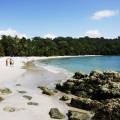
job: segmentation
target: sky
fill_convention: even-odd
[[[55,37],[61,36],[68,37],[66,36],[77,37],[81,37],[85,36],[94,37],[108,37],[112,38],[120,36],[120,0],[0,0],[0,35],[4,34],[6,35],[10,35],[12,36],[17,35],[20,37],[24,36],[29,38],[32,37],[37,36],[54,38]]]

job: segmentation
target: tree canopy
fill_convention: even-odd
[[[16,36],[16,37],[7,36],[3,35],[0,40],[0,56],[56,56],[61,55],[59,56],[66,55],[120,55],[120,37],[119,37],[115,39],[96,38],[91,38],[87,37],[81,38],[63,37],[58,37],[52,40],[53,39],[47,38],[35,37],[31,39],[21,38],[21,39]]]

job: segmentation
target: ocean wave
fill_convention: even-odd
[[[78,55],[76,56],[59,56],[55,57],[55,56],[44,58],[40,60],[35,60],[34,63],[38,69],[41,68],[43,68],[50,72],[57,74],[59,73],[63,73],[69,76],[73,75],[74,73],[71,72],[66,69],[63,68],[58,66],[48,64],[47,62],[46,64],[44,60],[53,59],[64,59],[75,58],[79,57],[77,58],[82,57],[89,57],[100,56],[102,55]]]
[[[36,67],[41,69],[42,68],[46,70],[55,74],[57,74],[61,73],[67,75],[68,77],[73,75],[73,73],[63,68],[58,67],[53,65],[46,64],[39,61],[34,61],[34,63]]]

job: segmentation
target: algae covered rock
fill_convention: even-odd
[[[68,80],[65,82],[61,85],[62,84],[57,84],[56,86],[56,90],[57,89],[66,93],[69,93],[70,94],[75,84],[74,80]]]
[[[48,88],[43,86],[39,86],[38,88],[42,90],[42,93],[50,96],[54,95],[54,91]]]
[[[5,111],[8,112],[15,112],[17,110],[13,107],[6,107],[2,109]]]
[[[38,106],[39,104],[40,103],[32,102],[28,102],[27,104],[29,105]]]
[[[96,91],[94,93],[92,98],[98,100],[102,100],[114,98],[120,98],[120,83],[113,82],[109,81],[109,82],[101,86],[98,86],[98,90],[97,88]]]
[[[66,90],[71,90],[74,86],[75,85],[73,81],[68,81],[63,84],[64,88],[68,89]]]
[[[41,89],[42,90],[49,89],[47,87],[43,86],[38,86],[37,88]]]
[[[65,101],[70,100],[70,99],[67,95],[63,95],[60,99],[60,100]]]
[[[0,97],[0,102],[4,100],[4,98]]]
[[[120,120],[120,99],[111,99],[113,100],[109,100],[105,101],[108,103],[105,103],[105,104],[102,108],[98,109],[92,119],[93,120]]]
[[[31,100],[33,98],[30,96],[26,95],[22,96],[26,99]]]
[[[25,108],[19,108],[7,106],[2,109],[6,112],[14,112],[18,111],[25,110]]]
[[[120,73],[112,72],[114,73],[106,72],[102,73],[101,71],[91,71],[89,76],[76,80],[71,80],[73,79],[65,81],[63,84],[60,84],[56,85],[56,87],[57,89],[66,93],[69,93],[75,95],[79,97],[83,97],[83,98],[85,97],[90,98],[96,100],[102,100],[114,98],[119,98],[120,96],[120,82],[119,82],[120,80],[119,75]],[[109,75],[109,79],[108,77]],[[118,82],[115,82],[116,81]]]
[[[25,91],[18,91],[18,93],[24,94],[28,92]]]
[[[50,112],[49,113],[50,117],[56,119],[62,119],[66,117],[60,112],[58,108],[51,108]]]
[[[96,120],[120,120],[120,72],[116,72],[112,71],[108,72],[95,71],[91,71],[89,75],[87,75],[87,76],[80,73],[75,73],[74,78],[72,78],[68,80],[61,84],[59,84],[56,86],[58,89],[59,90],[66,93],[70,93],[73,95],[78,96],[72,98],[70,104],[71,106],[77,108],[91,111],[95,113],[94,117],[91,119]],[[76,118],[72,119],[75,120],[76,120]],[[77,113],[76,117],[78,115]],[[69,119],[71,119],[70,117]],[[75,78],[77,79],[74,79]]]
[[[103,72],[102,72],[98,70],[93,70],[95,71],[91,71],[89,76],[92,76],[102,78],[103,76]]]
[[[49,89],[45,89],[45,91],[44,89],[42,93],[50,96],[54,95],[54,92],[53,91]]]
[[[87,75],[80,72],[76,72],[73,77],[73,78],[78,79],[80,79],[86,77]]]
[[[90,98],[72,98],[70,104],[71,106],[82,109],[87,110],[94,110],[94,111],[102,107],[102,103],[99,102],[99,101],[88,99]]]
[[[119,79],[119,83],[120,81],[120,73],[119,72],[111,71],[107,71],[109,72],[104,72],[105,77],[108,78],[115,79]]]
[[[81,112],[70,110],[68,112],[68,120],[89,120],[90,119],[90,115],[86,114],[88,113]]]
[[[12,93],[12,91],[8,88],[3,88],[1,89],[0,90],[0,94],[4,95]]]

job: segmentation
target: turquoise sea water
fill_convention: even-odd
[[[89,73],[92,70],[97,70],[108,71],[106,70],[110,71],[108,70],[120,71],[120,56],[81,56],[79,57],[62,58],[58,58],[52,59],[42,60],[42,63],[47,66],[47,65],[49,66],[53,66],[59,68],[65,69],[70,72],[75,72],[80,71],[85,73]],[[52,70],[52,67],[51,68]]]

